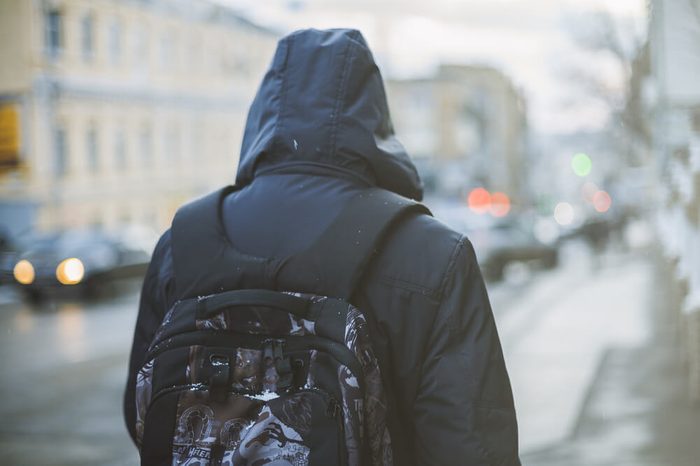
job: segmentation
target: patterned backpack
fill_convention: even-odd
[[[167,313],[152,342],[136,382],[136,431],[143,465],[392,465],[392,447],[386,423],[387,406],[380,370],[372,348],[364,314],[348,302],[367,265],[393,224],[410,214],[429,213],[425,207],[385,190],[371,189],[353,198],[317,242],[302,254],[282,260],[253,257],[236,251],[226,236],[220,218],[221,200],[236,187],[228,187],[180,208],[171,227],[177,301]],[[301,292],[278,291],[280,285]]]

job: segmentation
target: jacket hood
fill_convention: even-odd
[[[381,74],[360,31],[350,29],[316,30],[311,29],[294,32],[280,40],[270,68],[264,78],[249,111],[242,144],[241,156],[236,183],[241,186],[248,184],[261,172],[284,167],[303,166],[339,170],[360,178],[368,183],[414,199],[422,199],[422,185],[416,170],[401,143],[396,139],[390,117]]]

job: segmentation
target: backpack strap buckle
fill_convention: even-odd
[[[293,373],[290,358],[284,357],[283,344],[283,340],[273,339],[269,339],[264,342],[263,352],[264,376],[264,389],[275,392],[280,391],[285,391],[291,388],[293,380]]]
[[[228,355],[213,353],[209,355],[209,363],[211,370],[209,380],[209,393],[211,398],[218,402],[224,402],[228,395],[230,371],[230,360]]]

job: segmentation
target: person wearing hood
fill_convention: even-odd
[[[388,398],[388,426],[395,465],[519,465],[516,416],[510,384],[488,297],[470,240],[427,215],[415,215],[398,224],[378,250],[351,301],[365,313]],[[237,250],[256,257],[290,257],[310,246],[329,227],[344,205],[364,190],[381,188],[420,202],[423,193],[419,175],[399,141],[395,138],[380,72],[359,30],[300,30],[281,39],[271,65],[250,108],[243,139],[235,189],[222,200],[221,221],[227,239]],[[137,372],[165,312],[177,301],[170,230],[157,243],[144,283],[131,354],[124,409],[129,432],[134,439],[134,387]],[[303,284],[306,292],[323,294],[323,283],[297,283],[305,273],[301,269],[280,277],[274,285],[278,290],[296,290]]]

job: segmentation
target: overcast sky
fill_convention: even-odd
[[[621,31],[632,30],[641,36],[646,28],[645,0],[384,0],[225,0],[216,0],[233,7],[256,22],[274,27],[283,33],[302,28],[352,27],[360,29],[367,39],[385,76],[395,77],[428,76],[439,63],[487,64],[502,69],[525,94],[530,112],[530,123],[536,130],[548,133],[598,128],[605,123],[607,109],[586,94],[575,80],[577,69],[601,74],[611,87],[620,86],[616,65],[607,54],[584,51],[575,38],[596,24],[590,24],[590,13],[600,10],[609,12],[619,22]]]

